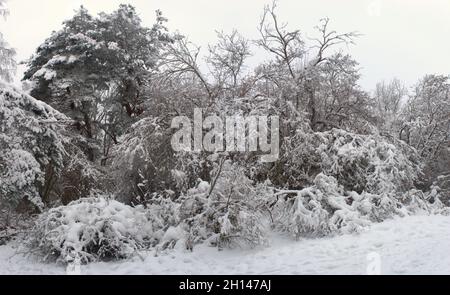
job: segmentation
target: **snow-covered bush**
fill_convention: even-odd
[[[277,187],[282,187],[273,195],[276,199],[272,210],[275,217],[275,227],[280,230],[289,232],[296,237],[305,236],[314,236],[357,231],[372,222],[380,222],[396,215],[400,216],[420,212],[431,212],[443,207],[438,195],[433,196],[415,189],[415,183],[420,179],[421,173],[420,159],[415,150],[403,143],[395,140],[393,144],[387,139],[379,135],[359,135],[336,129],[325,132],[307,132],[299,131],[295,137],[286,139],[282,159],[273,166],[268,175]]]
[[[209,182],[213,162],[208,158],[210,154],[204,153],[176,152],[170,146],[171,137],[174,132],[170,127],[168,120],[157,117],[147,117],[140,120],[131,126],[128,133],[120,138],[120,143],[114,147],[113,157],[113,177],[118,180],[118,189],[117,194],[120,200],[136,204],[148,204],[156,196],[167,191],[174,191],[174,199],[196,185],[198,177]]]
[[[377,194],[395,192],[404,192],[414,187],[414,182],[418,179],[421,170],[420,159],[413,149],[400,142],[391,143],[386,139],[378,135],[360,135],[337,129],[330,130],[332,131],[311,133],[300,131],[293,137],[286,140],[283,149],[284,153],[281,159],[269,173],[270,179],[278,186],[300,189],[310,185],[318,174],[323,173],[335,177],[339,184],[343,185],[346,190],[352,190],[360,193],[364,191]]]
[[[167,189],[174,189],[175,184],[172,177],[172,173],[175,163],[174,151],[170,147],[171,132],[170,127],[167,122],[157,117],[147,117],[137,122],[131,126],[128,133],[121,138],[120,143],[114,148],[113,173],[113,177],[119,181],[118,186],[119,189],[117,193],[120,199],[130,203],[144,203],[153,193],[163,191]]]
[[[0,83],[0,202],[5,206],[17,206],[19,202],[25,198],[31,201],[34,205],[42,208],[43,204],[40,189],[44,186],[46,169],[50,166],[56,169],[62,165],[63,156],[65,152],[60,132],[59,121],[66,120],[66,117],[44,103],[37,100],[8,85]]]
[[[355,207],[357,205],[363,205],[361,200],[351,203],[351,197],[345,194],[343,187],[339,185],[334,177],[318,174],[314,180],[314,185],[300,190],[281,190],[275,193],[276,200],[273,210],[275,228],[284,232],[288,232],[297,238],[307,236],[321,236],[336,232],[343,233],[356,232],[370,223],[369,218],[362,216]]]
[[[115,182],[110,176],[107,168],[89,160],[87,155],[83,147],[89,146],[85,138],[71,130],[66,130],[64,133],[65,138],[64,145],[66,153],[63,159],[63,168],[55,175],[49,174],[48,180],[49,184],[48,205],[53,206],[66,205],[73,201],[99,191],[108,194],[114,191],[115,186]]]
[[[199,180],[197,187],[190,190],[180,198],[178,212],[182,227],[186,232],[186,246],[191,249],[194,245],[205,241],[210,244],[220,248],[227,247],[253,247],[267,243],[266,235],[268,227],[267,210],[264,200],[267,189],[261,185],[255,185],[246,177],[242,168],[228,160],[222,159],[213,171],[214,176],[211,183]]]
[[[181,204],[173,200],[175,196],[174,191],[167,191],[159,193],[153,193],[146,204],[147,215],[150,217],[151,226],[153,230],[151,242],[151,246],[158,246],[162,249],[170,248],[176,244],[179,240],[183,240],[185,238],[184,231],[180,234],[173,234],[180,231],[179,227],[180,221],[178,210]]]
[[[392,217],[420,213],[433,213],[442,211],[443,206],[435,192],[425,193],[414,189],[399,195],[385,193],[375,194],[366,192],[358,193],[354,191],[348,191],[332,176],[327,176],[321,173],[315,177],[313,186],[298,190],[279,190],[274,195],[273,215],[275,229],[289,233],[297,238],[302,237],[323,236],[335,233],[348,233],[357,232],[374,222],[380,222]]]
[[[20,236],[24,229],[28,228],[33,224],[33,219],[27,214],[18,214],[17,210],[14,208],[0,207],[0,246]]]
[[[440,175],[435,182],[433,187],[431,188],[436,190],[439,195],[440,200],[447,206],[450,206],[450,174],[446,175]]]
[[[66,262],[77,257],[84,263],[97,260],[116,259],[129,257],[137,251],[146,247],[153,231],[145,210],[142,206],[130,207],[114,200],[103,197],[92,197],[78,200],[67,205],[51,209],[43,214],[38,218],[34,227],[30,232],[29,245],[32,250],[43,256],[45,260],[54,260],[62,262]]]

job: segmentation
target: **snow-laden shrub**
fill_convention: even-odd
[[[184,233],[177,235],[173,234],[175,228],[177,228],[180,223],[179,211],[180,203],[173,200],[175,196],[173,191],[167,191],[160,193],[155,193],[151,195],[146,206],[147,215],[150,217],[149,221],[153,230],[151,241],[151,246],[158,246],[163,249],[170,248],[176,244],[178,240],[183,240],[185,237]]]
[[[351,196],[346,196],[343,187],[339,185],[334,177],[318,174],[314,180],[314,185],[301,190],[281,190],[275,193],[276,202],[273,209],[274,221],[275,228],[284,232],[288,232],[297,238],[305,236],[321,236],[337,232],[341,233],[357,232],[363,227],[371,223],[368,217],[361,216],[355,207],[357,202],[352,204],[350,200]]]
[[[439,199],[447,206],[450,206],[450,174],[446,174],[448,175],[442,175],[438,176],[432,187],[432,192],[433,190],[439,195]]]
[[[421,170],[419,158],[415,150],[396,140],[395,145],[379,135],[360,135],[336,129],[330,131],[313,133],[300,131],[293,137],[286,140],[283,147],[284,153],[278,163],[273,167],[268,176],[277,186],[300,189],[311,185],[318,174],[323,173],[335,177],[340,185],[343,185],[346,190],[362,193],[363,191],[376,194],[398,192],[404,192],[414,188],[414,183],[419,177]]]
[[[56,169],[62,165],[62,160],[65,153],[60,133],[60,127],[58,123],[67,119],[66,117],[44,103],[33,98],[8,85],[0,83],[0,205],[16,207],[21,200],[26,198],[36,206],[43,208],[40,190],[44,185],[46,169],[51,166]]]
[[[121,137],[120,144],[114,147],[113,160],[112,166],[113,176],[118,182],[118,198],[128,203],[143,204],[151,197],[153,193],[163,191],[167,189],[174,189],[175,183],[172,177],[172,173],[176,161],[173,150],[170,145],[172,131],[166,119],[162,119],[157,117],[148,117],[140,120],[131,126],[128,133]]]
[[[267,190],[261,185],[255,185],[245,176],[243,168],[227,160],[222,160],[213,171],[214,176],[211,183],[200,181],[196,188],[191,189],[178,200],[181,204],[177,211],[181,222],[180,225],[186,233],[186,245],[189,250],[196,244],[206,242],[219,248],[228,247],[253,247],[267,243],[266,235],[268,224],[266,206],[264,201]]]
[[[437,212],[443,207],[438,194],[431,196],[431,192],[424,193],[415,187],[422,175],[420,158],[415,150],[404,143],[394,139],[388,139],[377,134],[369,135],[360,135],[337,129],[324,132],[311,132],[299,130],[296,135],[285,139],[280,160],[270,169],[267,175],[275,186],[282,189],[275,194],[276,199],[274,209],[275,227],[292,234],[296,237],[358,231],[370,222],[380,222],[395,216],[403,216],[420,212]]]
[[[110,177],[108,167],[101,166],[96,163],[89,160],[83,148],[88,146],[88,142],[83,136],[71,133],[66,136],[64,144],[67,155],[64,157],[63,166],[59,173],[54,177],[51,184],[47,203],[53,207],[61,205],[66,205],[73,201],[83,197],[88,196],[95,192],[101,192],[104,194],[112,193],[115,187],[116,181]]]
[[[435,192],[424,193],[414,189],[396,196],[392,193],[375,194],[366,192],[358,193],[354,191],[346,191],[344,187],[338,183],[335,177],[321,173],[315,177],[313,186],[298,190],[279,190],[273,195],[274,203],[272,211],[274,218],[274,227],[278,230],[289,233],[295,237],[323,236],[335,233],[339,234],[357,232],[374,222],[381,222],[394,216],[403,216],[420,213],[440,213],[444,207]]]
[[[139,250],[145,248],[153,231],[145,210],[142,206],[131,207],[116,201],[102,197],[92,197],[77,200],[66,206],[54,208],[40,215],[30,233],[29,245],[32,250],[42,255],[45,260],[53,260],[64,262],[77,258],[84,263],[97,260],[116,259],[129,257]]]

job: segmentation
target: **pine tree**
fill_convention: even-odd
[[[35,85],[31,92],[33,96],[48,103],[75,120],[78,128],[85,137],[94,142],[103,140],[105,133],[109,142],[115,142],[126,126],[143,112],[144,89],[153,71],[157,69],[159,51],[170,39],[164,26],[165,19],[157,11],[157,21],[153,28],[143,27],[135,9],[129,5],[121,5],[118,10],[110,14],[103,13],[96,17],[91,16],[85,8],[81,7],[72,19],[64,22],[62,29],[56,32],[41,45],[29,63],[24,79],[34,81]],[[88,157],[93,161],[97,158],[93,150]]]

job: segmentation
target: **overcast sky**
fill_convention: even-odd
[[[368,90],[373,89],[376,82],[397,77],[404,81],[408,86],[414,84],[418,78],[427,73],[450,74],[450,0],[444,0],[303,0],[278,0],[278,13],[280,20],[288,22],[291,29],[300,29],[304,35],[313,36],[313,28],[322,17],[330,17],[332,29],[344,32],[356,30],[363,34],[348,50],[360,64],[362,76],[361,85]],[[10,16],[6,22],[0,21],[0,28],[11,45],[17,49],[19,61],[28,58],[53,30],[61,28],[62,21],[72,16],[75,9],[82,4],[93,14],[102,11],[111,12],[121,3],[129,3],[135,6],[145,24],[150,25],[154,22],[156,9],[160,9],[169,20],[168,27],[172,30],[178,30],[189,37],[191,41],[204,47],[215,40],[215,30],[222,30],[228,32],[235,28],[248,38],[254,39],[258,37],[257,27],[265,1],[260,0],[86,0],[9,0]]]

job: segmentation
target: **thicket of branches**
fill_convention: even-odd
[[[132,5],[122,5],[112,13],[93,16],[82,7],[42,44],[30,60],[23,79],[30,85],[30,96],[2,83],[0,93],[0,231],[20,226],[10,217],[19,214],[41,214],[29,234],[29,247],[49,257],[65,261],[78,255],[85,262],[100,259],[128,257],[142,248],[155,247],[162,250],[173,247],[192,249],[196,244],[205,242],[218,247],[266,245],[270,229],[285,232],[297,237],[357,231],[371,223],[420,211],[443,212],[450,199],[450,80],[448,75],[431,74],[420,79],[411,90],[397,80],[377,84],[375,93],[368,93],[359,86],[359,65],[341,46],[357,43],[358,32],[334,32],[330,19],[322,19],[315,29],[315,38],[306,39],[300,30],[292,30],[278,18],[275,4],[265,7],[258,28],[259,40],[249,40],[237,32],[217,32],[217,42],[202,50],[182,35],[169,32],[165,26],[167,19],[157,10],[155,24],[150,28],[144,27]],[[274,163],[260,163],[258,153],[199,153],[176,152],[169,147],[172,135],[171,121],[176,116],[193,116],[194,108],[201,108],[205,114],[225,115],[276,115],[280,117],[280,156]],[[9,81],[12,65],[12,50],[0,39],[0,77]],[[264,49],[271,57],[251,70],[246,64],[254,48]]]

